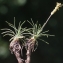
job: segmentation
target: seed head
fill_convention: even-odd
[[[63,6],[63,4],[57,2],[56,5],[56,6],[51,13],[52,16],[58,9],[59,11],[59,8]]]

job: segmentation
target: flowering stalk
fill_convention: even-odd
[[[50,15],[44,24],[43,24],[42,29],[42,31],[44,27],[47,23],[53,14],[58,10],[59,10],[59,8],[63,6],[63,4],[57,2],[55,8],[53,10],[50,14]]]
[[[31,29],[29,35],[30,33],[31,37],[26,43],[27,49],[26,48],[27,52],[26,56],[27,54],[27,58],[25,62],[26,63],[30,63],[30,60],[31,50],[35,51],[34,50],[34,46],[39,44],[35,44],[37,43],[37,39],[41,40],[46,43],[48,44],[50,44],[42,39],[39,39],[39,37],[43,36],[47,36],[48,39],[48,36],[53,36],[55,35],[46,34],[44,34],[50,30],[43,32],[43,29],[51,17],[59,8],[63,6],[63,4],[57,2],[57,4],[55,8],[51,13],[47,20],[46,21],[43,25],[42,27],[39,23],[38,25],[38,21],[35,25],[32,20],[32,23],[28,21],[32,26],[33,27],[32,30]]]

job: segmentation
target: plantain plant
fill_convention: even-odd
[[[38,22],[37,22],[34,24],[33,20],[31,19],[31,22],[27,20],[28,23],[32,26],[32,28],[27,28],[26,26],[25,28],[22,28],[22,26],[25,23],[25,21],[22,24],[21,21],[19,23],[18,29],[16,28],[16,26],[15,26],[15,18],[14,18],[14,25],[6,21],[7,24],[14,29],[14,31],[10,29],[6,28],[0,29],[3,30],[4,32],[0,33],[3,34],[3,36],[5,36],[8,35],[12,37],[10,39],[9,41],[10,41],[9,49],[10,49],[11,53],[15,54],[16,58],[18,60],[18,63],[24,63],[25,62],[25,63],[30,63],[30,56],[31,56],[31,52],[35,51],[37,49],[38,43],[37,39],[41,40],[42,41],[45,42],[45,43],[50,44],[44,40],[39,38],[43,36],[49,37],[48,36],[54,36],[54,35],[47,34],[47,32],[50,30],[48,30],[43,32],[43,30],[45,26],[53,14],[58,10],[59,10],[59,8],[63,6],[63,4],[57,2],[56,7],[53,9],[53,11],[50,13],[50,15],[44,24],[43,25],[42,27],[41,24],[38,24]],[[24,59],[21,57],[23,52],[22,52],[23,51],[23,47],[25,47],[26,50],[26,59]],[[30,36],[28,38],[26,37],[28,35]],[[20,41],[21,40],[21,41]],[[21,42],[21,43],[20,42]],[[36,47],[35,47],[36,46]],[[21,53],[20,53],[21,52]]]

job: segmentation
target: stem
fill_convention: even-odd
[[[23,59],[21,59],[20,54],[19,52],[14,52],[15,55],[18,61],[18,63],[23,63]]]
[[[20,50],[22,53],[21,48],[21,46],[19,42],[20,41],[12,41],[10,44],[10,51],[15,54],[16,58],[18,61],[18,63],[23,63],[23,60],[20,55]]]
[[[50,15],[44,24],[43,24],[42,29],[43,31],[43,29],[51,17],[53,15]]]
[[[26,53],[27,57],[25,61],[25,63],[30,63],[30,61],[31,51],[32,53],[34,49],[34,45],[35,43],[33,41],[33,39],[27,39],[25,46],[27,51]]]
[[[30,63],[30,61],[31,51],[30,42],[28,45],[26,56],[27,54],[27,60],[26,58],[25,63]]]

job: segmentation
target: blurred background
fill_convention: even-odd
[[[13,24],[14,22],[14,16],[16,19],[16,27],[18,27],[19,20],[20,21],[24,22],[23,21],[25,20],[29,20],[30,22],[32,17],[33,20],[35,24],[37,20],[42,26],[43,24],[47,19],[49,17],[50,13],[54,8],[56,6],[56,2],[60,2],[63,3],[63,0],[0,0],[0,29],[4,28],[8,28],[12,29],[13,28],[9,27],[5,21],[7,21]],[[42,39],[43,39],[48,42],[49,42],[49,45],[48,45],[45,43],[39,40],[38,39],[38,44],[39,44],[37,49],[36,51],[32,53],[31,58],[31,62],[29,63],[63,63],[63,7],[61,7],[59,11],[58,11],[51,17],[49,21],[46,25],[43,31],[49,30],[49,31],[48,33],[56,36],[52,37],[47,37],[49,38],[45,37],[42,37]],[[15,56],[12,54],[11,53],[9,50],[9,46],[10,42],[9,41],[10,37],[9,36],[3,37],[4,36],[0,34],[0,63],[18,63]],[[28,23],[26,23],[22,26],[24,27],[28,27],[28,28],[32,26]],[[0,33],[2,32],[1,30]]]

